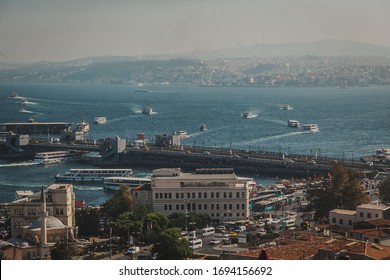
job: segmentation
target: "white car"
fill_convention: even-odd
[[[265,236],[267,234],[266,230],[262,229],[261,229],[257,231],[257,234],[261,236]]]
[[[209,244],[212,245],[217,245],[221,243],[221,241],[216,239],[212,239],[214,240],[211,240]]]

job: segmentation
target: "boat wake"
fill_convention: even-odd
[[[303,131],[299,131],[297,132],[291,132],[283,134],[270,136],[260,138],[242,142],[238,143],[240,145],[250,145],[254,144],[263,143],[268,141],[272,141],[278,139],[294,136],[302,134],[303,134],[307,133]]]
[[[271,119],[263,118],[262,120],[266,122],[272,123],[279,124],[286,126],[287,126],[287,121],[280,120],[276,119]]]
[[[29,161],[25,162],[16,163],[4,164],[0,164],[0,167],[15,167],[22,166],[20,167],[29,166],[36,165],[40,164],[40,163]]]

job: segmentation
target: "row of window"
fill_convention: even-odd
[[[352,220],[348,220],[348,225],[351,226],[353,225],[353,221]],[[335,225],[337,223],[337,219],[336,218],[332,218],[332,221]],[[343,219],[339,219],[339,223],[341,226],[344,222]]]
[[[186,205],[186,209],[189,211],[206,210],[221,210],[219,209],[228,210],[246,210],[246,208],[245,204],[236,204],[234,209],[233,205],[234,206],[233,204],[203,204],[189,203]],[[185,211],[185,204],[178,204],[174,205],[170,204],[164,204],[164,210],[166,211],[170,211],[174,210],[179,211]]]
[[[27,215],[30,216],[34,216],[40,213],[40,211],[35,208],[27,208]],[[22,216],[24,215],[23,210],[23,208],[14,208],[14,215],[17,216]],[[62,208],[57,208],[55,209],[56,215],[63,215],[64,213],[64,209]],[[49,214],[50,216],[50,212],[49,210]]]
[[[371,219],[372,217],[371,213],[365,213],[367,214],[366,217],[366,218]],[[364,213],[363,212],[359,212],[359,217],[364,218]],[[378,218],[379,217],[378,213],[375,213],[375,218]]]
[[[195,192],[189,193],[191,192],[183,193],[185,192],[168,193],[156,192],[155,195],[155,199],[171,199],[175,196],[175,199],[194,199],[196,198],[201,199],[205,199],[210,198],[212,199],[217,198],[215,199],[224,198],[234,198],[238,199],[241,198],[245,199],[245,192]]]

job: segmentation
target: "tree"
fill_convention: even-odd
[[[153,247],[153,252],[158,254],[158,259],[173,260],[180,260],[188,258],[190,256],[191,252],[188,241],[186,239],[182,238],[180,232],[176,229],[171,228],[164,230]]]
[[[369,201],[366,195],[364,195],[359,173],[346,169],[340,162],[334,162],[331,169],[332,178],[326,180],[316,189],[312,190],[308,190],[307,194],[308,194],[307,198],[309,202],[310,209],[315,210],[315,218],[319,220],[327,218],[330,210],[338,208],[338,209],[355,210],[358,205],[366,203]]]
[[[121,185],[119,190],[113,195],[113,197],[106,201],[103,205],[103,211],[102,209],[103,214],[109,217],[116,219],[121,213],[125,212],[129,212],[132,210],[133,206],[133,198],[128,186],[124,185]]]
[[[51,259],[56,260],[69,260],[73,258],[73,257],[77,255],[77,247],[73,243],[69,244],[68,244],[65,242],[57,242],[51,252],[50,251]]]
[[[379,189],[379,197],[381,202],[384,203],[390,203],[390,178],[386,178],[383,182],[380,183],[378,187]]]
[[[121,214],[120,214],[117,219],[113,222],[110,223],[117,235],[119,235],[123,237],[124,238],[129,238],[129,236],[133,233],[138,233],[138,234],[142,231],[142,227],[143,223],[142,220],[136,220],[136,216],[131,212],[125,212]]]
[[[150,213],[148,214],[147,214],[144,220],[143,236],[145,240],[149,243],[154,242],[158,239],[161,234],[161,232],[167,229],[169,222],[168,218],[164,215],[160,213]]]
[[[87,209],[85,208],[80,210],[76,210],[75,219],[76,219],[76,223],[78,226],[78,234],[81,236],[88,236],[97,235],[99,234],[100,224],[99,222],[100,218],[100,214],[98,210],[96,209]]]

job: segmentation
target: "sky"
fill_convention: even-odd
[[[258,44],[271,44],[297,42],[309,42],[325,39],[352,40],[386,46],[390,46],[390,1],[386,0],[209,0],[0,0],[0,62],[24,63],[42,61],[63,61],[91,56],[117,55],[122,56],[139,56],[155,54],[168,54],[202,50],[213,50]]]

